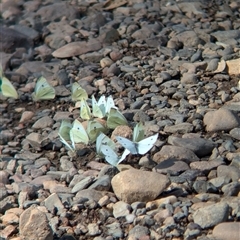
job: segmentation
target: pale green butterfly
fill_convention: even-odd
[[[46,79],[42,76],[37,80],[35,88],[33,94],[32,92],[32,97],[34,101],[44,100],[48,100],[56,98],[55,97],[55,89],[50,85]]]
[[[85,120],[87,120],[91,119],[91,112],[89,107],[86,101],[87,100],[82,99],[81,102],[80,113],[80,117]]]
[[[84,100],[88,99],[88,95],[85,89],[84,89],[76,82],[75,81],[72,85],[72,92],[71,96],[73,101],[80,101],[84,99]]]
[[[87,133],[89,137],[89,138],[92,143],[96,141],[97,138],[100,133],[107,133],[108,131],[109,130],[105,127],[99,122],[95,120],[92,120],[88,122],[87,129]]]
[[[104,155],[105,155],[105,159],[107,162],[113,166],[117,167],[117,165],[123,161],[130,152],[128,149],[125,149],[121,157],[119,157],[116,153],[110,146],[106,145],[102,145],[101,150]]]
[[[89,142],[89,138],[87,133],[82,124],[76,119],[75,119],[73,123],[73,126],[71,130],[70,131],[70,136],[73,142],[76,143],[81,143],[88,144]]]
[[[121,112],[120,112],[116,109],[115,108],[111,108],[107,118],[107,127],[111,129],[115,129],[117,126],[122,125],[128,125],[128,123],[126,119]]]
[[[104,111],[103,113],[99,105],[99,104],[96,100],[94,96],[92,96],[92,115],[95,117],[99,118],[103,118],[105,116]]]
[[[11,97],[16,99],[18,98],[18,94],[16,90],[9,80],[3,75],[2,67],[0,64],[0,94],[1,92],[3,96],[7,97]]]
[[[58,132],[65,140],[70,141],[70,137],[69,133],[71,128],[72,128],[72,126],[71,122],[67,120],[63,120],[61,123],[59,130],[59,132]]]
[[[59,135],[61,142],[65,144],[67,147],[68,148],[73,152],[75,151],[75,147],[74,142],[72,137],[72,133],[70,136],[70,131],[72,127],[72,125],[69,121],[65,120],[63,120],[59,129],[58,135]],[[71,141],[72,145],[71,145],[66,141]]]
[[[114,142],[106,135],[104,133],[100,133],[97,138],[96,141],[96,149],[98,156],[102,157],[106,156],[102,153],[101,149],[103,145],[107,145],[114,150],[116,146]]]
[[[144,139],[144,130],[143,125],[142,123],[138,123],[134,128],[133,133],[133,142],[138,142]]]

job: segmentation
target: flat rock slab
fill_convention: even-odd
[[[100,42],[98,40],[94,39],[93,39],[88,42],[82,41],[84,42],[73,42],[66,45],[58,49],[52,53],[53,56],[57,58],[67,58],[75,56],[78,56],[86,53],[100,50],[102,46]]]

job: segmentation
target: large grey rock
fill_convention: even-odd
[[[228,219],[229,209],[229,208],[228,204],[224,203],[217,203],[209,206],[200,208],[193,213],[193,218],[194,222],[198,224],[201,228],[205,229],[206,228],[212,227],[219,223],[226,221]]]

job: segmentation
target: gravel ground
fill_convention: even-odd
[[[29,240],[49,240],[53,239],[70,240],[78,239],[111,240],[116,239],[139,240],[157,239],[240,240],[240,232],[240,95],[239,79],[240,71],[240,2],[236,0],[222,1],[126,0],[92,1],[29,0],[5,0],[0,3],[0,60],[6,77],[13,83],[20,97],[16,100],[0,96],[0,160],[0,239]],[[117,168],[112,166],[96,155],[95,144],[78,146],[78,151],[74,154],[68,151],[57,136],[62,119],[73,121],[79,117],[79,109],[71,99],[71,84],[77,81],[87,92],[90,99],[93,94],[98,99],[103,95],[112,96],[116,105],[129,122],[129,127],[121,126],[108,135],[126,134],[130,137],[134,123],[142,122],[147,136],[158,133],[159,137],[153,148],[144,155],[129,155]],[[53,100],[33,102],[31,97],[36,81],[42,75],[55,88],[56,96]]]

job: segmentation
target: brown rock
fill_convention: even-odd
[[[27,209],[21,214],[20,219],[19,229],[21,238],[27,240],[31,240],[35,239],[42,240],[51,240],[53,239],[53,235],[52,230],[48,223],[48,220],[45,213],[41,211],[37,208],[33,206],[28,209]]]
[[[218,239],[225,240],[239,240],[240,238],[240,222],[222,222],[214,227],[212,235]]]
[[[183,147],[173,146],[165,145],[167,146],[163,146],[162,149],[153,156],[153,160],[158,163],[162,162],[164,160],[170,159],[174,159],[184,161],[188,163],[196,161],[199,161],[199,159],[195,154],[195,153],[188,149]]]
[[[66,58],[80,55],[84,54],[88,52],[98,51],[102,47],[101,43],[97,40],[96,39],[92,39],[87,42],[73,42],[66,45],[58,49],[52,53],[53,56],[57,58]]]
[[[227,131],[240,126],[240,120],[238,116],[228,109],[220,108],[219,110],[207,112],[204,117],[203,121],[207,131]]]
[[[168,178],[165,176],[154,172],[144,171],[133,169],[129,169],[118,174],[114,176],[111,183],[115,194],[121,200],[128,203],[132,203],[136,201],[140,201],[145,202],[154,200],[157,196],[161,194],[164,189],[168,186],[170,182]]]

